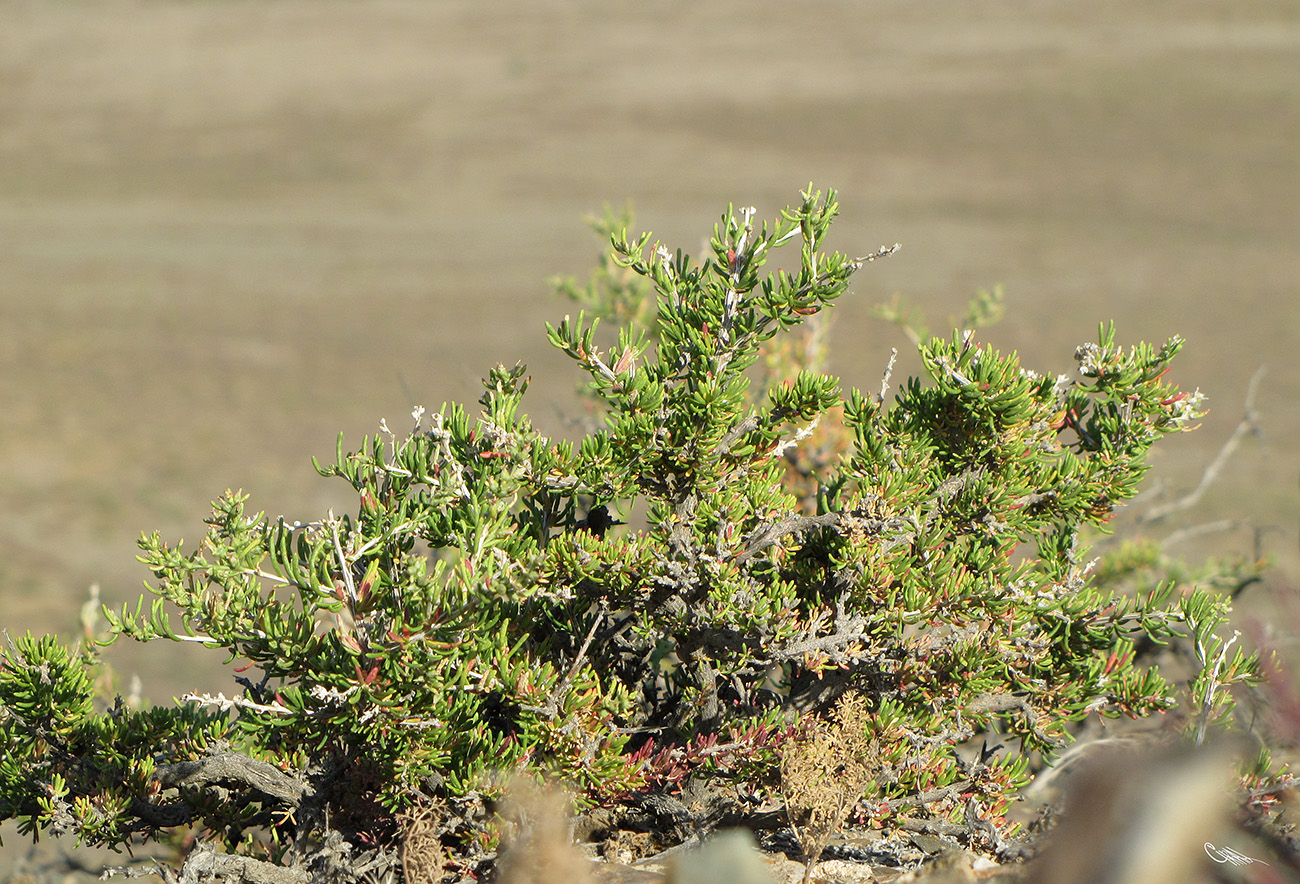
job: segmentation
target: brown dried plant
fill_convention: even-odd
[[[788,743],[781,761],[781,789],[790,825],[804,853],[806,862],[803,884],[810,882],[813,869],[829,839],[843,824],[859,800],[873,785],[879,766],[879,751],[870,731],[864,724],[869,715],[868,701],[861,693],[848,692],[839,700],[830,718],[815,721],[804,738]]]
[[[439,836],[442,815],[439,807],[417,806],[399,815],[398,820],[401,833],[400,857],[404,881],[408,884],[437,884],[442,880],[444,863],[448,856]]]

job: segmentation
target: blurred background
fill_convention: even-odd
[[[1042,372],[1071,372],[1074,348],[1112,318],[1124,343],[1186,336],[1175,379],[1208,395],[1212,411],[1198,432],[1170,440],[1157,455],[1151,486],[1168,498],[1190,490],[1241,419],[1249,379],[1263,365],[1257,427],[1183,524],[1224,520],[1257,525],[1278,586],[1296,575],[1300,365],[1300,7],[1292,0],[834,2],[546,0],[510,4],[459,0],[191,0],[0,3],[0,626],[72,634],[92,583],[111,604],[137,598],[147,575],[134,558],[141,531],[197,541],[210,500],[229,487],[251,492],[253,509],[302,520],[352,508],[343,483],[317,477],[309,458],[332,459],[337,432],[353,447],[381,421],[405,427],[412,406],[478,399],[478,381],[495,362],[527,361],[534,376],[530,412],[544,432],[572,433],[577,374],[542,331],[573,308],[551,293],[548,277],[585,274],[601,249],[582,219],[632,202],[640,229],[695,254],[729,202],[771,218],[809,183],[838,188],[843,212],[828,246],[857,255],[900,241],[899,254],[865,268],[835,310],[831,368],[846,384],[877,389],[891,347],[910,352],[902,332],[871,317],[868,308],[899,293],[927,311],[933,331],[944,334],[976,289],[1004,285],[1009,318],[980,335]],[[193,687],[231,690],[218,653],[184,646],[120,647],[109,658],[156,702]],[[1177,552],[1254,554],[1255,533],[1242,527],[1201,537]],[[902,358],[895,384],[917,364]]]

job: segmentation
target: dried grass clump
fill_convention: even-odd
[[[440,808],[428,807],[415,807],[397,817],[401,832],[400,858],[405,884],[438,884],[443,876],[443,867],[448,855],[439,837],[442,814]]]
[[[858,801],[874,782],[879,758],[870,731],[862,726],[869,713],[867,699],[858,692],[848,692],[839,700],[832,716],[814,723],[804,738],[790,742],[781,759],[781,788],[789,821],[806,858],[805,884],[810,880],[813,868],[832,834],[839,830]]]

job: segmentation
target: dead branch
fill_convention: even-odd
[[[944,800],[972,788],[974,781],[967,778],[947,786],[933,789],[913,795],[904,796],[879,802],[882,806],[886,807],[891,811],[897,811]]]
[[[857,642],[868,641],[871,637],[870,633],[853,631],[855,632],[842,632],[801,640],[780,648],[775,649],[768,657],[773,663],[780,663],[800,657],[809,652],[829,650]]]
[[[1255,408],[1255,400],[1258,388],[1267,370],[1262,365],[1254,373],[1249,383],[1244,405],[1244,414],[1236,428],[1222,448],[1206,468],[1197,486],[1188,494],[1180,498],[1152,507],[1137,518],[1137,524],[1142,525],[1160,521],[1175,513],[1191,508],[1199,501],[1209,487],[1214,483],[1242,440],[1248,435],[1259,433],[1259,415]]]
[[[898,348],[891,348],[891,355],[882,378],[880,391],[876,401],[877,407],[883,407],[890,385],[892,375],[898,355]]]

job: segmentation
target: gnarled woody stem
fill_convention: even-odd
[[[248,787],[268,797],[297,807],[308,791],[303,782],[288,775],[273,765],[233,752],[224,752],[202,759],[159,766],[152,779],[164,788],[201,787],[212,785],[234,785]]]
[[[734,561],[739,566],[773,545],[786,535],[819,527],[833,527],[839,524],[840,513],[832,512],[817,516],[791,515],[777,521],[764,523],[755,529],[747,539],[745,547],[736,557]]]
[[[246,856],[216,852],[201,844],[186,860],[179,874],[159,864],[154,868],[167,884],[195,884],[216,879],[249,882],[253,884],[308,884],[312,877],[305,869],[288,868],[269,862]]]

